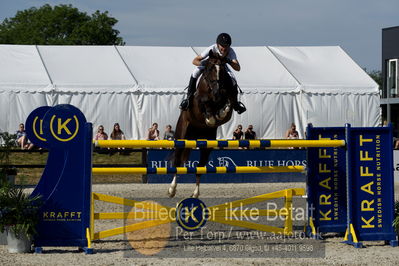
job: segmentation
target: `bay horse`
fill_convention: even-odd
[[[177,123],[175,133],[175,139],[179,139],[196,140],[200,139],[215,140],[217,135],[217,128],[230,120],[232,115],[232,100],[229,91],[233,89],[232,79],[226,69],[225,61],[211,51],[205,65],[202,75],[199,80],[192,102],[190,102],[188,110],[182,110]],[[174,153],[173,160],[174,167],[182,166],[189,157],[191,149],[177,148]],[[204,148],[200,148],[200,158],[198,166],[204,166],[208,163],[208,158],[212,149]],[[177,181],[177,175],[175,174],[168,190],[169,197],[174,197],[176,193]],[[202,175],[196,174],[196,187],[191,197],[198,198],[199,194],[200,176]]]

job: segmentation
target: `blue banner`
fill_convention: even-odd
[[[353,224],[359,241],[376,240],[395,240],[396,236],[392,223],[394,216],[394,193],[393,162],[392,131],[390,127],[380,127],[378,128],[349,128],[348,140],[350,147],[349,151],[350,165],[349,173],[350,177],[348,183],[350,195],[349,210],[350,223]]]
[[[306,150],[300,149],[248,149],[230,150],[216,149],[211,152],[209,159],[208,166],[216,167],[223,166],[289,166],[297,165],[306,166]],[[248,183],[271,182],[305,182],[305,175],[301,173],[263,173],[261,174],[205,174],[201,176],[201,183]],[[173,150],[167,149],[152,149],[148,151],[147,162],[147,167],[172,167],[171,161]],[[171,183],[173,175],[152,175],[147,175],[147,183]],[[193,167],[198,166],[200,152],[197,150],[192,150],[188,161],[182,166],[187,167]],[[186,175],[181,175],[177,178],[179,183],[195,183],[195,174],[188,174]]]
[[[345,232],[347,224],[347,204],[346,181],[346,149],[343,147],[338,147],[332,148],[325,147],[321,148],[308,148],[308,168],[307,185],[308,201],[309,219],[312,219],[317,233],[326,232]],[[322,128],[308,127],[307,133],[308,139],[317,140],[341,140],[345,139],[345,128]]]

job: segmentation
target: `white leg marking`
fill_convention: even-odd
[[[168,195],[171,199],[172,198],[174,197],[176,193],[177,181],[177,175],[174,175],[173,179],[170,185],[170,188],[168,190]]]

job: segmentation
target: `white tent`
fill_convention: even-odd
[[[45,46],[0,45],[0,131],[16,132],[19,123],[24,122],[31,111],[39,106],[66,103],[72,104],[81,109],[94,126],[103,125],[109,135],[114,123],[119,122],[128,139],[144,139],[148,129],[154,121],[158,123],[161,133],[167,124],[175,125],[179,114],[178,108],[193,69],[192,60],[205,47],[149,47],[127,46]],[[240,100],[246,104],[248,111],[240,115],[234,114],[231,122],[219,128],[218,138],[230,138],[237,124],[247,125],[253,124],[259,138],[282,138],[284,133],[289,127],[291,122],[295,122],[302,138],[307,123],[311,122],[315,126],[342,126],[346,123],[350,123],[354,126],[378,126],[380,118],[378,85],[339,47],[235,47],[242,70],[235,73],[239,84],[244,93]]]

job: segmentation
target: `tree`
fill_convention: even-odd
[[[380,89],[382,89],[382,72],[378,70],[367,71],[367,69],[364,69],[369,76],[378,84]]]
[[[52,7],[48,3],[39,8],[33,7],[22,11],[18,11],[14,17],[5,19],[0,25],[0,43],[5,44],[53,45],[124,45],[125,43],[119,35],[119,31],[113,28],[118,20],[109,16],[107,11],[102,13],[98,10],[90,16],[85,12],[81,12],[76,8],[71,5],[60,5]]]

